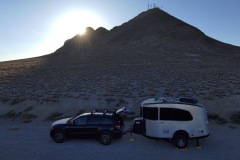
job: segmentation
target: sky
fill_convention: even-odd
[[[35,57],[52,53],[63,45],[66,40],[71,38],[77,34],[81,34],[85,28],[89,26],[95,29],[99,27],[103,27],[109,30],[126,22],[133,18],[142,12],[148,10],[148,4],[153,4],[175,17],[199,29],[207,35],[222,42],[238,46],[240,46],[240,0],[0,0],[0,62],[5,61]]]

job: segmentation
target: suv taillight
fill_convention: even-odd
[[[117,129],[121,129],[121,126],[120,125],[116,125],[115,128]]]

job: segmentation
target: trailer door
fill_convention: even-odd
[[[169,121],[170,117],[172,117],[172,113],[170,108],[159,108],[159,131],[160,129],[159,136],[161,138],[171,138],[172,136],[172,125],[173,125],[171,121]]]
[[[159,138],[159,131],[160,133],[159,126],[159,114],[158,107],[143,107],[143,119],[145,119],[146,133],[147,137],[148,136],[156,138]]]
[[[189,130],[190,124],[189,122],[193,120],[193,118],[189,111],[181,109],[173,108],[160,108],[159,112],[160,118],[159,124],[160,132],[160,137],[163,138],[172,138],[174,132],[178,130]]]

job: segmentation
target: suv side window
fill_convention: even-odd
[[[88,124],[100,124],[100,117],[98,116],[88,116],[87,123]]]
[[[86,124],[87,116],[81,116],[79,117],[73,121],[73,125],[85,125]]]
[[[101,124],[113,124],[113,119],[111,117],[107,116],[103,116],[102,118],[101,116]]]

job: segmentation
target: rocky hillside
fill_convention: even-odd
[[[178,19],[159,9],[152,9],[142,13],[125,23],[110,30],[101,27],[95,30],[89,27],[86,34],[82,36],[78,35],[66,41],[63,46],[51,54],[36,58],[0,63],[0,100],[2,104],[17,105],[27,101],[31,101],[41,104],[52,103],[56,103],[60,104],[65,99],[70,99],[83,108],[90,106],[105,107],[117,107],[125,105],[138,109],[139,102],[147,98],[158,95],[182,97],[192,97],[200,99],[204,102],[234,96],[240,96],[240,48],[217,41],[207,36],[198,29]]]
[[[91,56],[97,57],[97,61],[93,62],[102,64],[105,62],[110,63],[109,61],[105,61],[105,57],[109,57],[114,64],[126,62],[126,60],[131,61],[129,63],[142,63],[146,61],[146,59],[150,59],[151,63],[158,63],[154,61],[163,56],[166,57],[166,55],[170,56],[172,59],[181,57],[179,61],[183,59],[195,60],[195,61],[215,58],[224,59],[229,59],[239,55],[239,47],[235,47],[215,40],[207,36],[198,29],[174,17],[159,9],[152,9],[138,15],[138,16],[127,22],[119,26],[115,27],[109,31],[104,28],[99,28],[95,30],[89,27],[87,30],[87,34],[83,36],[77,35],[71,39],[66,41],[63,47],[57,50],[53,55],[60,54],[69,57],[72,53],[74,58],[81,57],[86,59],[88,55],[91,62],[94,58]]]

